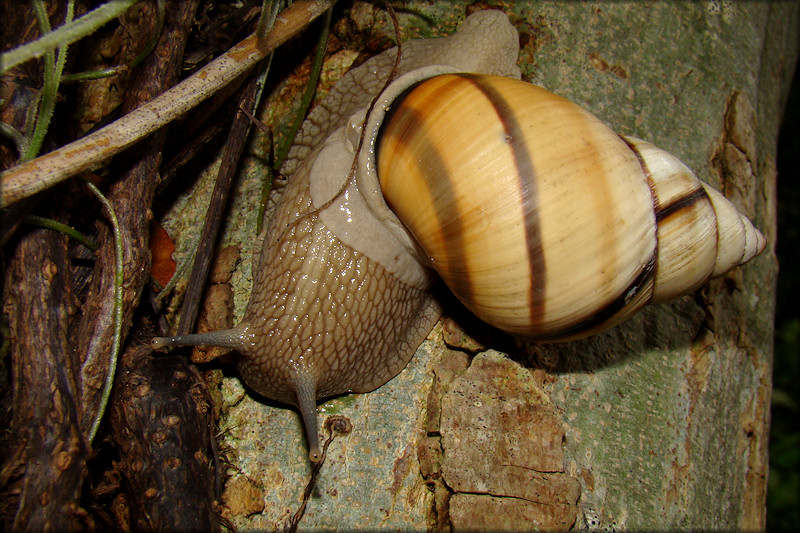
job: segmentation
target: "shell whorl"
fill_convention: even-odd
[[[763,235],[717,190],[698,179],[690,169],[673,155],[643,140],[632,137],[623,137],[640,160],[643,173],[650,183],[658,232],[658,258],[656,272],[656,284],[652,302],[665,301],[698,288],[710,278],[719,276],[748,261],[763,251],[766,245]]]
[[[435,76],[407,87],[392,104],[377,134],[374,168],[363,164],[360,180],[378,179],[386,201],[450,289],[478,317],[516,335],[537,340],[566,340],[590,335],[621,321],[650,301],[660,301],[699,287],[711,276],[719,275],[763,250],[764,238],[721,194],[699,180],[676,158],[642,141],[621,137],[583,108],[534,85],[502,77],[467,74]]]

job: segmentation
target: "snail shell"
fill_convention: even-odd
[[[386,89],[368,118],[364,107],[372,96],[347,97],[353,87],[381,87],[378,65],[391,63],[391,51],[347,75],[320,108],[334,110],[339,125],[320,127],[313,112],[294,152],[304,162],[288,168],[291,178],[264,238],[264,247],[255,269],[254,289],[241,323],[230,330],[152,340],[155,348],[178,344],[230,346],[241,352],[240,375],[253,390],[271,399],[298,406],[305,421],[312,460],[319,460],[316,400],[345,392],[365,392],[378,387],[401,371],[441,314],[429,289],[437,273],[459,299],[480,318],[515,335],[538,340],[566,340],[592,334],[620,322],[647,303],[661,301],[696,288],[759,253],[765,246],[764,237],[721,194],[702,182],[675,157],[643,141],[616,134],[586,110],[539,87],[504,76],[516,76],[516,32],[502,13],[486,11],[473,14],[451,38],[409,42],[410,56],[401,67],[402,76]],[[348,179],[362,127],[366,128],[365,147],[358,155],[356,180]],[[500,56],[474,53],[480,42],[490,42]]]
[[[659,302],[698,288],[710,278],[751,259],[765,247],[764,237],[721,194],[702,182],[675,157],[640,139],[621,137],[586,110],[539,87],[517,80],[486,75],[461,74],[435,76],[415,85],[393,101],[379,128],[376,153],[377,178],[387,203],[423,250],[423,254],[455,295],[478,317],[515,335],[542,341],[571,339],[590,335],[624,320],[648,302]]]

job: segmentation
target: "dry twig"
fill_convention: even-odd
[[[194,107],[249,70],[270,52],[301,30],[334,4],[334,0],[299,0],[281,13],[273,29],[260,44],[256,34],[251,35],[211,63],[157,98],[131,112],[108,126],[59,149],[0,174],[0,208],[6,207],[46,189],[82,171],[97,167],[104,161],[169,123],[185,114]]]

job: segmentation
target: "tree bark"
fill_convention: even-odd
[[[69,264],[67,259],[66,238],[48,230],[32,230],[21,236],[5,282],[10,296],[9,328],[17,334],[17,341],[11,344],[13,407],[12,437],[0,481],[5,490],[2,504],[4,519],[15,530],[79,530],[82,522],[78,505],[84,475],[87,450],[79,418],[81,411],[78,382],[78,363],[75,352],[68,346],[67,337],[69,307],[72,302]]]
[[[621,133],[644,138],[677,155],[703,179],[723,190],[763,231],[771,245],[761,257],[690,296],[650,308],[613,330],[583,341],[547,346],[511,345],[505,337],[482,345],[507,350],[508,358],[491,349],[472,357],[464,342],[450,337],[450,322],[435,329],[400,376],[374,392],[327,400],[320,411],[347,416],[354,431],[334,440],[300,528],[415,528],[672,529],[676,528],[759,529],[764,527],[775,276],[775,156],[778,127],[798,53],[798,6],[793,3],[518,3],[505,8],[521,35],[522,76],[588,108]],[[298,507],[310,470],[298,414],[249,397],[236,378],[227,378],[223,385],[223,443],[235,451],[235,470],[224,493],[225,515],[239,529],[279,528]],[[466,12],[465,2],[412,3],[400,19],[407,35],[450,34]],[[258,178],[255,166],[242,182],[223,243],[240,243],[244,259],[253,254],[253,205]],[[355,3],[348,24],[390,34],[384,15],[365,4]],[[249,293],[249,262],[244,260],[237,276],[236,310],[240,315]],[[166,224],[187,240],[189,222],[176,222],[182,208],[189,215],[202,196],[184,201]],[[479,338],[486,330],[470,322],[459,329]],[[411,7],[436,20],[430,28]],[[515,450],[513,463],[502,451]]]
[[[110,416],[111,434],[120,455],[118,466],[130,505],[131,527],[138,531],[219,531],[219,519],[214,503],[216,485],[211,467],[217,458],[213,457],[214,417],[208,390],[197,371],[180,356],[154,357],[148,345],[132,347],[124,357],[125,364],[116,385]]]
[[[162,129],[116,159],[112,168],[118,178],[110,187],[106,194],[118,217],[123,253],[124,276],[123,287],[122,338],[126,338],[137,305],[148,278],[151,260],[149,246],[151,211],[167,130]],[[114,235],[108,225],[100,230],[100,247],[87,298],[82,307],[83,311],[81,319],[73,331],[73,342],[84,359],[81,372],[85,427],[89,427],[99,408],[100,398],[113,346],[114,285],[108,281],[114,279],[115,259]],[[197,5],[197,0],[167,5],[164,29],[154,50],[135,72],[123,106],[123,112],[128,113],[172,86],[179,80],[180,68],[187,37]],[[154,24],[155,4],[147,5],[141,18]]]
[[[7,294],[12,369],[13,415],[11,450],[3,450],[3,469],[0,475],[0,512],[15,530],[77,530],[93,523],[81,505],[92,423],[104,414],[100,393],[109,374],[114,334],[113,322],[115,257],[113,236],[107,225],[101,229],[101,244],[89,294],[78,303],[72,287],[73,266],[67,253],[67,238],[51,230],[26,231],[23,225],[12,245],[8,276],[4,276],[4,290]],[[149,272],[150,256],[148,243],[150,212],[166,132],[158,132],[116,161],[121,178],[111,185],[108,195],[118,217],[125,255],[122,338],[126,336]],[[163,91],[178,80],[186,37],[198,3],[194,1],[167,4],[166,22],[158,45],[137,72],[126,102],[126,112]],[[155,32],[155,1],[141,6],[140,19],[152,22],[151,34]],[[50,195],[51,212],[58,213],[69,203]],[[65,194],[66,184],[46,194]]]

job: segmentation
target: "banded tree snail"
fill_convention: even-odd
[[[429,290],[437,275],[478,318],[518,336],[541,341],[562,341],[594,334],[623,320],[649,302],[660,302],[692,290],[759,254],[766,247],[763,235],[718,192],[698,179],[679,159],[639,139],[618,135],[585,109],[517,77],[518,34],[502,12],[485,11],[472,14],[452,37],[406,42],[399,77],[384,91],[368,118],[365,109],[386,79],[396,51],[382,53],[346,75],[306,121],[285,171],[290,180],[264,237],[264,247],[254,270],[253,291],[242,321],[231,330],[153,339],[153,348],[175,345],[212,345],[233,347],[243,356],[238,368],[243,380],[257,392],[273,400],[298,406],[305,422],[312,462],[319,459],[316,400],[339,394],[374,390],[400,372],[438,319],[441,310]],[[367,129],[355,179],[347,182],[362,127]],[[317,214],[302,216],[330,202]]]

